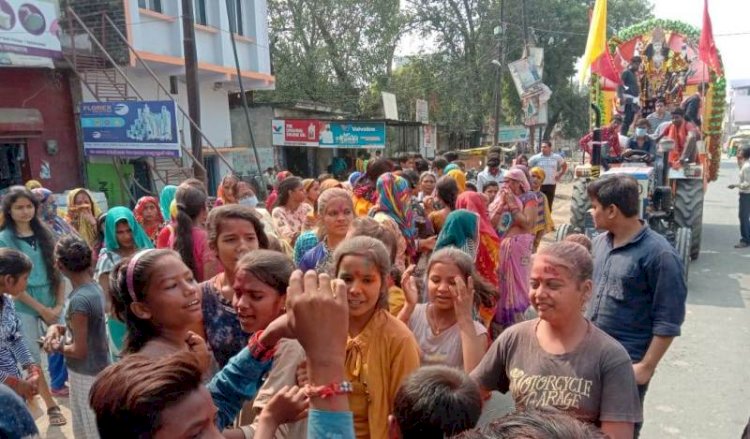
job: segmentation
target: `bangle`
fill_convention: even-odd
[[[252,357],[258,360],[263,362],[271,360],[275,354],[276,350],[276,345],[271,347],[267,347],[260,342],[260,338],[264,331],[260,330],[255,332],[248,342],[248,348]]]
[[[353,387],[351,381],[344,380],[339,383],[333,383],[323,386],[313,386],[309,384],[304,387],[305,395],[309,398],[317,398],[326,399],[332,396],[338,395],[349,394],[353,392]]]

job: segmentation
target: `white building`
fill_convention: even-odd
[[[82,79],[81,84],[83,101],[136,99],[151,100],[167,100],[171,98],[187,112],[187,100],[181,0],[69,0],[64,27],[66,33],[75,36],[65,38],[66,57]],[[276,79],[271,75],[266,0],[193,0],[201,114],[200,125],[205,136],[203,143],[205,155],[204,163],[209,175],[210,188],[230,169],[208,144],[224,151],[220,154],[239,173],[255,172],[255,162],[247,145],[233,145],[229,110],[228,93],[238,91],[239,87],[230,30],[236,29],[235,38],[241,76],[245,90],[273,90]],[[142,159],[160,171],[152,173],[152,188],[184,178],[178,174],[177,169],[190,167],[190,160],[183,153],[183,163],[169,163],[170,159]],[[187,150],[191,148],[189,120],[177,109],[177,128]],[[124,76],[105,61],[109,57],[114,58]],[[112,159],[90,158],[91,162],[109,163]],[[163,85],[167,92],[158,85],[157,80]]]

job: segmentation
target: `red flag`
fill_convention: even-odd
[[[620,84],[620,73],[616,67],[615,63],[609,51],[605,50],[591,65],[591,71],[611,81],[616,84]]]
[[[723,71],[717,48],[714,39],[712,29],[712,25],[708,9],[708,0],[704,0],[703,24],[700,37],[699,50],[699,59],[703,62],[718,75],[722,75]]]

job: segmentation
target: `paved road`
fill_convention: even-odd
[[[750,249],[737,250],[732,247],[739,241],[737,193],[725,187],[737,179],[738,170],[735,161],[724,161],[721,165],[720,179],[709,186],[705,200],[703,243],[700,258],[691,264],[690,270],[687,314],[681,337],[677,338],[660,365],[647,394],[644,413],[645,421],[642,437],[646,439],[669,438],[703,439],[714,438],[739,438],[750,414],[750,404],[747,396],[750,392],[750,291]]]
[[[750,416],[750,404],[747,396],[750,392],[750,311],[747,306],[750,301],[750,249],[737,250],[732,247],[739,239],[737,193],[726,188],[728,184],[735,182],[738,170],[735,161],[724,161],[721,165],[720,179],[709,186],[705,201],[703,243],[700,258],[691,264],[687,313],[681,337],[677,338],[661,363],[648,391],[644,410],[645,424],[640,438],[647,439],[681,438],[688,439],[739,439],[742,431]],[[505,395],[495,394],[486,406],[480,424],[511,411],[514,403]],[[559,208],[556,201],[554,216],[557,225],[567,222],[568,188],[563,185],[563,196]]]

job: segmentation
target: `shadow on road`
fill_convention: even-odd
[[[737,242],[732,238],[738,235],[738,226],[711,224],[704,224],[701,255],[698,260],[692,262],[690,268],[688,290],[688,304],[742,308],[746,307],[743,295],[750,296],[750,288],[741,284],[740,277],[747,273],[750,262],[750,249],[734,249],[733,245]]]

